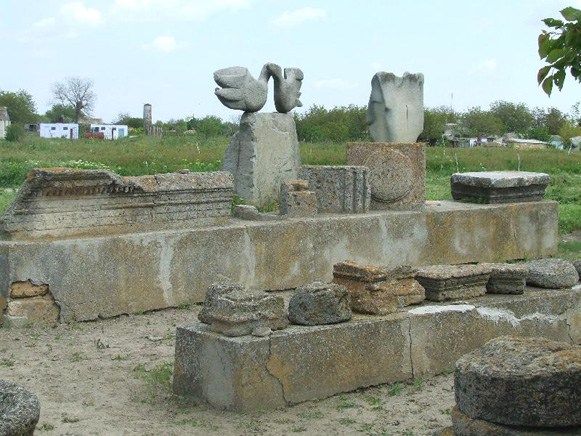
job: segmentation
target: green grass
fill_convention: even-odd
[[[14,197],[14,193],[4,193],[2,188],[16,188],[21,185],[29,171],[35,167],[45,167],[62,166],[80,168],[107,168],[125,177],[168,172],[186,169],[193,171],[218,171],[230,138],[224,137],[205,138],[193,135],[190,136],[157,138],[145,137],[125,138],[119,141],[43,139],[29,136],[21,144],[0,140],[0,214],[6,209]],[[449,180],[451,174],[458,171],[513,170],[544,172],[551,175],[553,181],[547,190],[547,198],[559,201],[559,233],[568,233],[581,228],[581,153],[556,150],[522,150],[499,148],[454,149],[429,146],[426,150],[426,195],[428,200],[451,200]],[[315,165],[345,165],[347,143],[301,143],[302,164]],[[268,210],[276,208],[274,203]]]

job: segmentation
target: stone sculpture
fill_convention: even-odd
[[[284,68],[284,74],[281,67],[273,63],[268,63],[263,66],[258,79],[254,79],[246,67],[231,67],[218,70],[214,72],[214,80],[222,88],[216,88],[215,93],[218,98],[226,107],[247,112],[258,112],[266,103],[268,91],[268,82],[270,77],[274,77],[274,97],[276,110],[281,113],[289,113],[293,108],[303,106],[299,99],[301,94],[300,90],[304,76],[302,70],[295,68]]]
[[[372,88],[367,113],[367,121],[372,138],[377,142],[391,142],[414,143],[423,130],[424,120],[423,90],[424,76],[420,73],[416,74],[404,73],[403,77],[397,77],[393,73],[379,72],[373,76],[371,84]]]

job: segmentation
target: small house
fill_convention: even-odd
[[[78,124],[74,123],[40,123],[40,137],[45,138],[57,138],[78,139],[79,128]]]
[[[101,133],[104,135],[104,139],[116,140],[124,137],[128,135],[128,125],[118,125],[96,124],[90,124],[90,131],[93,133]]]
[[[0,107],[0,139],[4,139],[6,135],[6,131],[8,126],[11,124],[9,116],[6,107]]]

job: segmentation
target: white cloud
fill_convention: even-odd
[[[56,19],[53,17],[49,17],[41,20],[33,24],[33,27],[37,29],[43,29],[54,26],[56,23]]]
[[[168,36],[160,36],[156,38],[150,43],[142,45],[143,49],[150,50],[155,50],[165,52],[173,52],[186,46],[186,43],[178,43],[174,37]]]
[[[314,20],[326,17],[326,11],[322,9],[307,7],[291,12],[286,11],[280,16],[276,18],[272,21],[275,26],[282,28],[292,28],[297,26],[308,20]]]
[[[475,72],[491,72],[495,70],[496,70],[498,64],[496,60],[494,59],[488,59],[483,61],[475,67],[472,70],[473,74]]]
[[[86,8],[82,2],[72,2],[63,5],[60,9],[60,13],[64,20],[73,25],[85,25],[96,26],[102,23],[101,12],[93,8]]]
[[[339,90],[343,90],[352,89],[358,87],[358,85],[356,82],[352,82],[344,79],[338,78],[332,78],[330,79],[325,79],[316,81],[314,86],[317,88],[325,88]]]
[[[113,11],[114,15],[124,21],[158,21],[164,19],[169,19],[179,21],[200,21],[215,13],[223,11],[234,11],[242,7],[249,5],[252,0],[115,0]]]

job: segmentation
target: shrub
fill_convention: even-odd
[[[15,142],[19,142],[23,139],[25,135],[25,131],[23,126],[19,123],[15,124],[13,123],[8,126],[6,130],[6,134],[5,139],[8,141]]]

